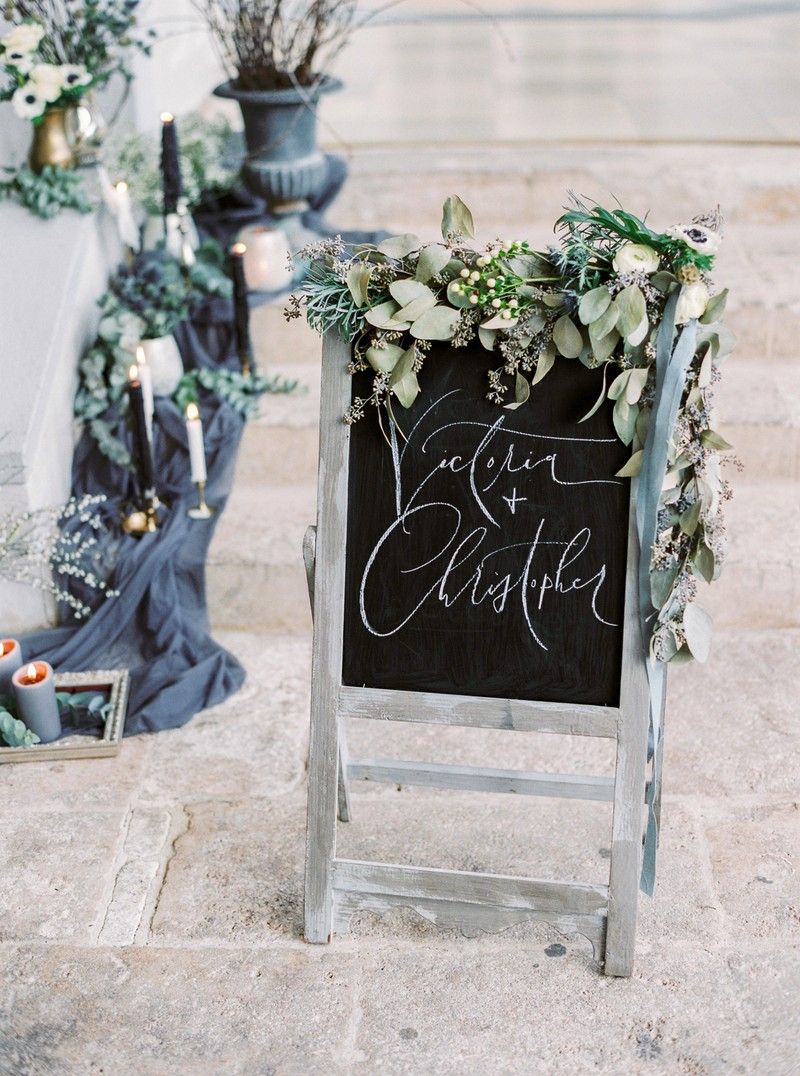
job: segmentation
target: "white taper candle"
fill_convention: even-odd
[[[191,478],[194,483],[206,483],[207,473],[203,434],[203,428],[198,407],[195,403],[191,402],[186,406],[186,424],[190,457]]]
[[[154,411],[154,397],[152,377],[152,371],[147,361],[145,349],[140,345],[136,349],[136,364],[138,368],[138,377],[141,383],[144,409],[148,438],[152,444],[152,427]]]

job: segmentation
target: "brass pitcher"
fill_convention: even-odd
[[[39,173],[48,165],[65,168],[75,168],[75,156],[68,136],[67,125],[67,109],[55,108],[46,110],[39,123],[33,125],[33,138],[28,157],[28,164],[34,172]]]

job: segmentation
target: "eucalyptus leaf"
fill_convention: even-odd
[[[603,338],[615,328],[619,317],[619,308],[614,304],[610,302],[607,307],[589,326],[589,334],[592,342]]]
[[[504,318],[498,313],[482,324],[482,327],[489,330],[502,330],[507,331],[514,327],[518,322],[518,318]]]
[[[670,568],[650,572],[651,596],[654,607],[660,609],[666,604],[673,589],[679,573],[679,567],[676,565]]]
[[[568,314],[563,314],[556,322],[553,329],[553,340],[560,354],[567,358],[578,358],[583,346],[583,337]]]
[[[521,373],[517,372],[515,380],[515,401],[504,406],[506,410],[515,410],[527,402],[530,396],[530,386],[527,380]]]
[[[651,284],[664,294],[674,285],[678,283],[677,277],[673,274],[667,271],[662,270],[652,275],[649,279]]]
[[[447,299],[450,304],[455,307],[461,309],[469,308],[471,305],[468,297],[462,289],[460,280],[457,279],[450,282],[447,289]]]
[[[632,284],[622,290],[614,299],[614,304],[619,313],[616,327],[622,336],[626,338],[640,330],[642,321],[647,318],[646,299],[637,285]]]
[[[388,238],[378,244],[377,250],[392,259],[397,260],[404,258],[421,246],[421,240],[416,235],[409,233],[405,233],[400,235]]]
[[[646,312],[637,329],[627,335],[627,339],[630,345],[637,348],[647,338],[650,328],[650,324]]]
[[[707,583],[711,583],[714,579],[716,568],[715,557],[713,552],[709,546],[701,540],[693,559],[694,566],[699,574]]]
[[[379,372],[386,373],[391,373],[395,368],[399,360],[404,353],[403,348],[393,344],[388,344],[381,348],[373,347],[368,348],[365,357],[372,368]]]
[[[555,293],[546,293],[541,298],[542,303],[547,307],[553,309],[558,308],[564,305],[564,299],[563,295]]]
[[[532,380],[532,385],[536,385],[543,379],[553,366],[555,361],[555,351],[551,348],[543,350],[539,355],[536,365],[535,375]]]
[[[404,278],[392,282],[389,286],[389,291],[392,297],[402,307],[420,298],[436,299],[434,292],[423,283],[413,279]]]
[[[695,659],[702,663],[706,661],[710,653],[713,622],[709,614],[695,603],[689,603],[684,610],[683,625],[687,645]]]
[[[608,389],[608,395],[609,399],[616,400],[624,396],[629,378],[632,371],[625,370],[615,377]]]
[[[681,513],[680,520],[680,526],[682,531],[690,537],[694,535],[698,526],[702,509],[702,501],[698,498]]]
[[[412,323],[420,317],[426,311],[432,309],[437,303],[436,297],[432,294],[425,296],[421,296],[413,300],[405,306],[393,317],[392,321],[407,321]]]
[[[607,286],[603,285],[584,294],[580,302],[578,311],[580,320],[584,325],[588,325],[602,316],[611,304],[611,295]]]
[[[397,331],[401,331],[410,327],[410,323],[395,322],[392,320],[393,316],[400,308],[398,303],[393,300],[389,300],[370,309],[365,313],[365,318],[367,322],[377,328]]]
[[[441,229],[443,237],[446,241],[450,235],[455,234],[473,238],[475,233],[473,217],[469,209],[459,196],[451,195],[444,204]]]
[[[625,398],[629,404],[637,403],[641,396],[648,378],[648,368],[634,368],[629,371],[629,375],[625,390]]]
[[[350,267],[347,274],[347,282],[348,288],[357,306],[362,307],[368,303],[368,286],[373,267],[363,262],[355,262]]]
[[[712,380],[713,366],[712,352],[709,346],[702,360],[700,370],[698,376],[698,386],[701,388],[706,388],[710,385]]]
[[[389,388],[404,408],[411,407],[420,390],[416,374],[413,369],[416,359],[416,348],[412,344],[400,357],[389,379]]]
[[[606,371],[604,368],[603,375],[603,380],[600,393],[596,401],[589,411],[579,420],[579,423],[583,423],[592,417],[599,409],[605,401],[607,396],[606,389]]]
[[[483,347],[490,351],[494,350],[497,334],[496,330],[487,329],[483,326],[479,326],[478,331],[479,340]]]
[[[727,288],[710,298],[705,310],[699,320],[704,325],[711,324],[719,320],[724,312],[726,305],[728,294]]]
[[[425,284],[446,268],[451,261],[451,253],[446,247],[440,244],[432,244],[422,249],[417,263],[416,274],[416,279]]]
[[[451,307],[440,304],[422,314],[411,326],[411,334],[414,338],[436,341],[445,341],[451,339],[459,318],[459,312]]]
[[[539,255],[533,253],[512,256],[502,262],[509,272],[524,280],[539,280],[543,278],[552,278],[556,276],[554,268],[548,261]]]
[[[701,442],[707,447],[719,451],[724,451],[731,450],[733,446],[719,434],[712,430],[708,429],[701,432]]]
[[[621,339],[620,335],[616,330],[612,330],[611,332],[599,339],[592,341],[592,348],[594,356],[598,363],[604,363],[609,359],[616,349]]]
[[[629,405],[623,396],[616,401],[613,412],[613,422],[618,435],[623,444],[629,445],[633,439],[638,411],[638,405]]]
[[[643,456],[643,450],[638,450],[632,454],[630,458],[622,468],[616,472],[616,477],[635,477],[640,475]]]

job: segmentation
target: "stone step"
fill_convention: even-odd
[[[733,445],[737,456],[743,461],[748,481],[800,479],[800,362],[759,363],[744,356],[733,355],[725,364],[716,402],[720,430]],[[317,468],[320,365],[318,354],[314,360],[264,368],[268,373],[277,370],[298,379],[301,387],[296,394],[263,397],[260,416],[250,423],[246,431],[238,466],[238,477],[241,482],[274,484],[315,482]]]
[[[211,548],[208,567],[208,589],[212,623],[217,627],[294,632],[308,631],[311,623],[301,549],[306,527],[316,519],[316,492],[314,484],[264,486],[238,483]],[[800,626],[800,505],[796,484],[789,482],[741,482],[735,483],[735,495],[728,509],[730,551],[722,579],[709,588],[701,584],[700,604],[709,609],[719,627],[746,628],[779,628]]]

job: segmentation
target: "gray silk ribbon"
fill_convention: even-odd
[[[661,492],[668,467],[668,452],[685,384],[686,373],[695,353],[698,324],[694,319],[685,325],[673,349],[676,309],[680,292],[676,290],[668,299],[656,342],[656,385],[651,417],[642,459],[641,473],[635,483],[636,519],[640,553],[639,570],[639,601],[640,623],[649,687],[649,757],[652,761],[652,775],[646,790],[647,818],[640,886],[645,893],[652,895],[654,890],[660,814],[663,749],[663,717],[666,694],[666,666],[651,655],[650,644],[653,617],[656,612],[652,598],[650,570],[653,547],[656,539]]]

